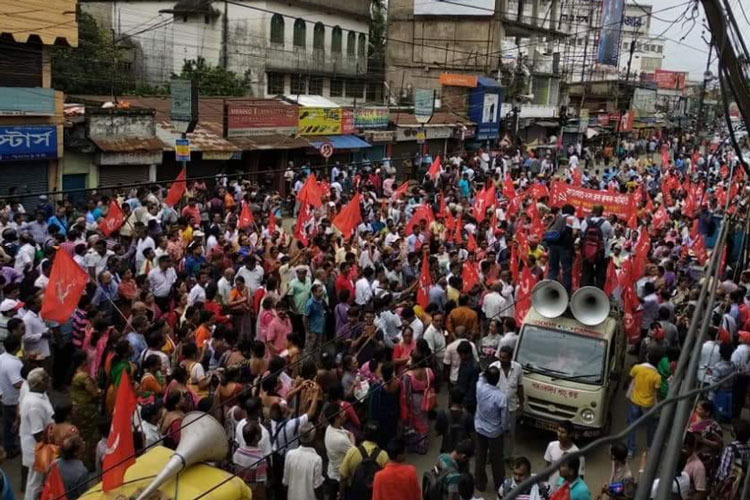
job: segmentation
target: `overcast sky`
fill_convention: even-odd
[[[695,27],[690,31],[691,22],[686,23],[683,28],[683,21],[679,21],[670,28],[664,35],[667,39],[665,48],[666,56],[662,62],[662,69],[685,71],[690,71],[690,79],[697,80],[702,80],[702,74],[705,69],[708,47],[700,36],[705,29],[706,39],[708,39],[708,30],[703,28],[705,17],[701,3],[699,1],[699,14]],[[687,5],[666,11],[653,14],[650,35],[655,36],[667,29],[673,20],[683,12]],[[735,17],[743,33],[750,33],[750,26],[745,20],[738,4],[740,1],[746,12],[750,18],[750,0],[730,0]],[[651,4],[654,11],[659,11],[669,7],[685,4],[687,0],[635,0],[640,4]],[[745,42],[750,44],[750,35],[745,35]],[[690,30],[686,38],[680,44],[680,39]],[[711,66],[715,68],[715,63]]]

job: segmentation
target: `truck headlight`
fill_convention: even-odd
[[[581,413],[581,418],[584,422],[588,423],[592,423],[595,419],[595,412],[592,410],[588,409],[584,409]]]

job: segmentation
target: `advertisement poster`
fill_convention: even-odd
[[[452,0],[449,2],[442,0],[414,0],[414,15],[422,15],[469,16],[489,16],[493,15],[495,6],[495,0]]]
[[[471,92],[469,96],[469,119],[476,124],[476,139],[481,141],[498,139],[499,138],[501,97],[499,88],[479,87]]]
[[[300,135],[340,135],[342,128],[342,112],[341,108],[299,108],[298,130]]]
[[[353,109],[342,109],[341,120],[341,134],[353,134],[356,132],[355,123],[355,117]]]
[[[274,134],[293,135],[297,133],[298,112],[296,106],[282,105],[259,105],[227,104],[227,137],[242,137]]]
[[[390,120],[389,111],[387,108],[358,108],[355,113],[355,127],[358,129],[376,129],[387,128]]]
[[[568,203],[577,208],[581,207],[585,213],[589,213],[594,205],[603,205],[605,217],[613,213],[619,217],[627,218],[629,214],[628,208],[630,195],[626,194],[612,193],[572,186],[562,181],[554,181],[550,193],[550,202],[552,206],[561,206]]]
[[[430,89],[414,89],[414,114],[418,123],[427,123],[430,119],[434,111],[435,99],[435,91]]]
[[[597,62],[602,65],[617,66],[618,62],[623,14],[625,0],[603,0],[602,7],[602,22],[601,37],[599,43],[597,57]]]
[[[662,89],[680,90],[684,90],[685,86],[687,73],[685,72],[672,71],[657,69],[655,69],[654,79],[658,87]]]

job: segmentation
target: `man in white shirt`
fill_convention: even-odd
[[[3,342],[5,350],[0,356],[0,392],[2,396],[3,414],[3,445],[9,458],[18,454],[19,448],[15,438],[16,434],[14,427],[19,399],[20,390],[23,380],[21,373],[23,363],[15,354],[20,347],[20,339],[16,336],[9,336]]]
[[[42,262],[41,266],[41,273],[34,282],[34,287],[39,289],[45,291],[49,282],[49,276],[51,271],[52,265],[52,260],[47,259]]]
[[[262,403],[259,397],[248,398],[245,407],[247,417],[239,421],[235,429],[235,440],[239,447],[243,447],[247,444],[244,439],[243,432],[246,423],[254,421],[260,425],[261,431],[261,437],[258,446],[263,456],[270,456],[272,452],[271,438],[269,430],[265,426],[260,424],[260,417],[262,410]]]
[[[23,318],[26,332],[23,336],[23,348],[26,355],[34,354],[39,360],[46,360],[50,355],[49,339],[51,335],[47,326],[44,321],[39,315],[41,308],[42,298],[42,294],[38,294],[31,299],[27,305],[28,309]]]
[[[169,301],[172,287],[177,280],[177,275],[172,265],[172,261],[170,257],[165,255],[158,259],[158,267],[151,270],[147,276],[147,280],[149,285],[150,290],[154,296],[155,301],[163,312],[169,309]]]
[[[229,295],[233,287],[235,272],[233,268],[229,267],[224,270],[222,278],[219,279],[217,283],[217,297],[222,305],[227,305],[229,302]]]
[[[513,349],[507,346],[501,346],[497,354],[499,361],[493,362],[490,366],[496,366],[500,373],[500,378],[497,386],[502,390],[506,397],[508,402],[508,439],[505,439],[504,455],[507,460],[513,457],[513,445],[515,440],[516,424],[518,410],[523,408],[523,369],[519,362],[512,361]]]
[[[264,275],[264,271],[262,267],[257,265],[257,258],[253,255],[249,255],[245,260],[245,264],[237,272],[236,276],[241,276],[245,280],[245,284],[248,289],[250,296],[252,297],[260,286]]]
[[[431,325],[424,332],[423,337],[430,348],[432,354],[438,359],[443,355],[446,344],[446,337],[443,328],[443,313],[438,311],[438,312],[433,313]]]
[[[349,449],[354,446],[355,440],[353,434],[342,427],[346,417],[339,404],[329,403],[324,409],[324,415],[330,426],[326,428],[324,441],[328,460],[327,474],[330,481],[330,487],[328,488],[329,498],[336,498],[340,489],[341,475],[339,469]]]
[[[721,345],[714,339],[708,340],[702,345],[698,370],[697,377],[700,382],[707,385],[712,384],[714,380],[712,373],[713,368],[721,359],[719,346]]]
[[[97,240],[92,249],[88,251],[84,257],[84,264],[92,279],[92,280],[96,281],[101,273],[106,270],[109,258],[114,255],[113,251],[107,249],[106,242],[103,240]]]
[[[507,306],[507,300],[501,295],[502,285],[500,282],[495,282],[492,286],[489,293],[486,294],[483,300],[482,311],[483,312],[487,322],[499,319],[500,315]]]
[[[22,233],[19,237],[19,242],[21,245],[16,254],[14,266],[15,270],[22,273],[29,271],[33,267],[36,250],[33,238],[29,233]]]
[[[458,351],[458,346],[464,342],[469,342],[472,349],[472,354],[478,363],[479,359],[475,344],[469,341],[465,338],[466,330],[464,326],[460,325],[455,327],[454,333],[456,337],[456,339],[446,346],[443,356],[444,369],[449,370],[449,379],[452,384],[456,384],[458,380],[459,370],[461,363],[461,358]],[[440,354],[436,354],[439,360]]]
[[[208,281],[208,273],[205,271],[201,271],[198,276],[198,280],[194,286],[191,289],[188,296],[188,306],[196,304],[198,302],[206,303],[206,294],[205,287]]]
[[[287,486],[287,500],[308,500],[322,497],[316,493],[322,486],[324,482],[322,459],[312,445],[315,437],[315,427],[310,421],[300,426],[298,447],[286,453],[283,478],[283,485]]]
[[[370,267],[368,267],[363,270],[363,276],[355,282],[355,301],[358,305],[363,306],[367,305],[373,295],[371,284],[371,281],[374,275],[374,270]]]
[[[141,270],[146,259],[144,252],[147,248],[155,249],[155,241],[147,234],[145,224],[141,222],[136,222],[135,224],[136,236],[135,270]]]
[[[48,425],[53,423],[54,410],[46,394],[49,383],[49,377],[43,368],[34,368],[27,376],[29,390],[20,402],[19,413],[20,422],[19,431],[22,454],[22,465],[29,469],[24,500],[36,500],[42,489],[45,474],[35,470],[34,465],[36,444],[40,442]]]

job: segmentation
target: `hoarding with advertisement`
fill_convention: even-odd
[[[453,86],[473,88],[477,87],[478,78],[474,75],[454,74],[448,73],[444,73],[440,75],[439,80],[440,84],[446,86]]]
[[[421,15],[471,16],[489,16],[493,15],[495,6],[495,0],[452,0],[448,1],[440,0],[414,0],[414,15]]]
[[[55,93],[54,89],[36,88],[6,87],[0,87],[0,116],[15,116],[19,115],[26,116],[53,116],[55,113]]]
[[[488,140],[493,140],[499,138],[500,120],[500,111],[501,103],[500,88],[494,87],[493,88],[481,86],[471,91],[469,98],[469,119],[476,124],[476,139],[481,141]]]
[[[635,116],[635,112],[633,110],[629,110],[622,115],[618,122],[618,132],[627,132],[632,131]]]
[[[640,116],[650,116],[654,114],[657,95],[655,89],[651,89],[635,88],[632,101],[632,109]]]
[[[353,134],[356,132],[355,123],[355,111],[351,109],[342,109],[341,117],[341,134]]]
[[[340,135],[342,127],[342,110],[339,108],[299,108],[298,130],[300,135]]]
[[[240,104],[229,103],[226,110],[227,122],[226,137],[242,137],[274,134],[293,135],[297,133],[298,112],[296,107],[282,104],[266,105]]]
[[[621,34],[623,14],[625,0],[603,0],[602,5],[602,22],[601,37],[599,43],[597,57],[597,62],[602,65],[617,66],[618,62]]]
[[[389,111],[387,108],[358,108],[355,112],[355,127],[358,129],[376,129],[387,128],[390,120]]]
[[[654,80],[658,87],[662,89],[681,90],[685,88],[687,73],[683,72],[656,69],[654,75]]]
[[[58,143],[57,126],[48,126],[0,126],[0,161],[51,159],[58,158]]]

